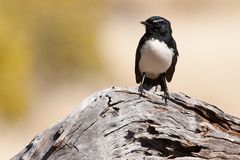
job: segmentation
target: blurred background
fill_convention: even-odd
[[[85,98],[99,90],[113,86],[128,87],[136,87],[134,70],[135,52],[138,42],[146,29],[139,22],[153,15],[160,15],[172,21],[173,35],[177,43],[178,49],[180,55],[173,81],[168,85],[171,92],[183,92],[195,98],[203,100],[217,106],[229,114],[240,117],[240,107],[238,107],[240,84],[240,62],[240,8],[240,0],[203,0],[199,1],[185,0],[152,0],[148,1],[138,0],[123,0],[119,1],[101,0],[84,1],[80,0],[60,0],[44,1],[21,0],[17,1],[11,0],[6,1],[0,0],[0,159],[9,159],[25,147],[33,137],[56,122],[70,114],[81,102]]]

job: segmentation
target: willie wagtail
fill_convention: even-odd
[[[142,95],[143,89],[143,85],[146,84],[155,86],[160,85],[161,89],[164,93],[165,104],[167,100],[169,98],[169,94],[166,82],[166,79],[169,83],[171,81],[175,70],[175,66],[177,62],[178,51],[177,50],[176,43],[172,36],[172,31],[170,23],[167,19],[157,16],[153,16],[144,21],[140,22],[146,27],[146,31],[140,40],[136,51],[135,68],[136,83],[140,83],[139,90]]]

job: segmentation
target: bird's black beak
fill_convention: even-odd
[[[149,24],[149,23],[145,21],[141,21],[140,23],[146,26],[151,26],[151,24]]]

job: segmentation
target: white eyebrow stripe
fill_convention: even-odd
[[[153,22],[155,23],[160,22],[165,20],[159,19],[161,20],[154,20]]]

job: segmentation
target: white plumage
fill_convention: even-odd
[[[141,52],[141,56],[139,64],[140,71],[142,74],[145,73],[147,77],[151,79],[155,79],[162,73],[166,72],[167,70],[170,66],[172,62],[172,58],[174,54],[173,49],[168,47],[163,41],[161,42],[157,39],[149,39],[151,40],[147,40],[143,45],[140,51]]]

